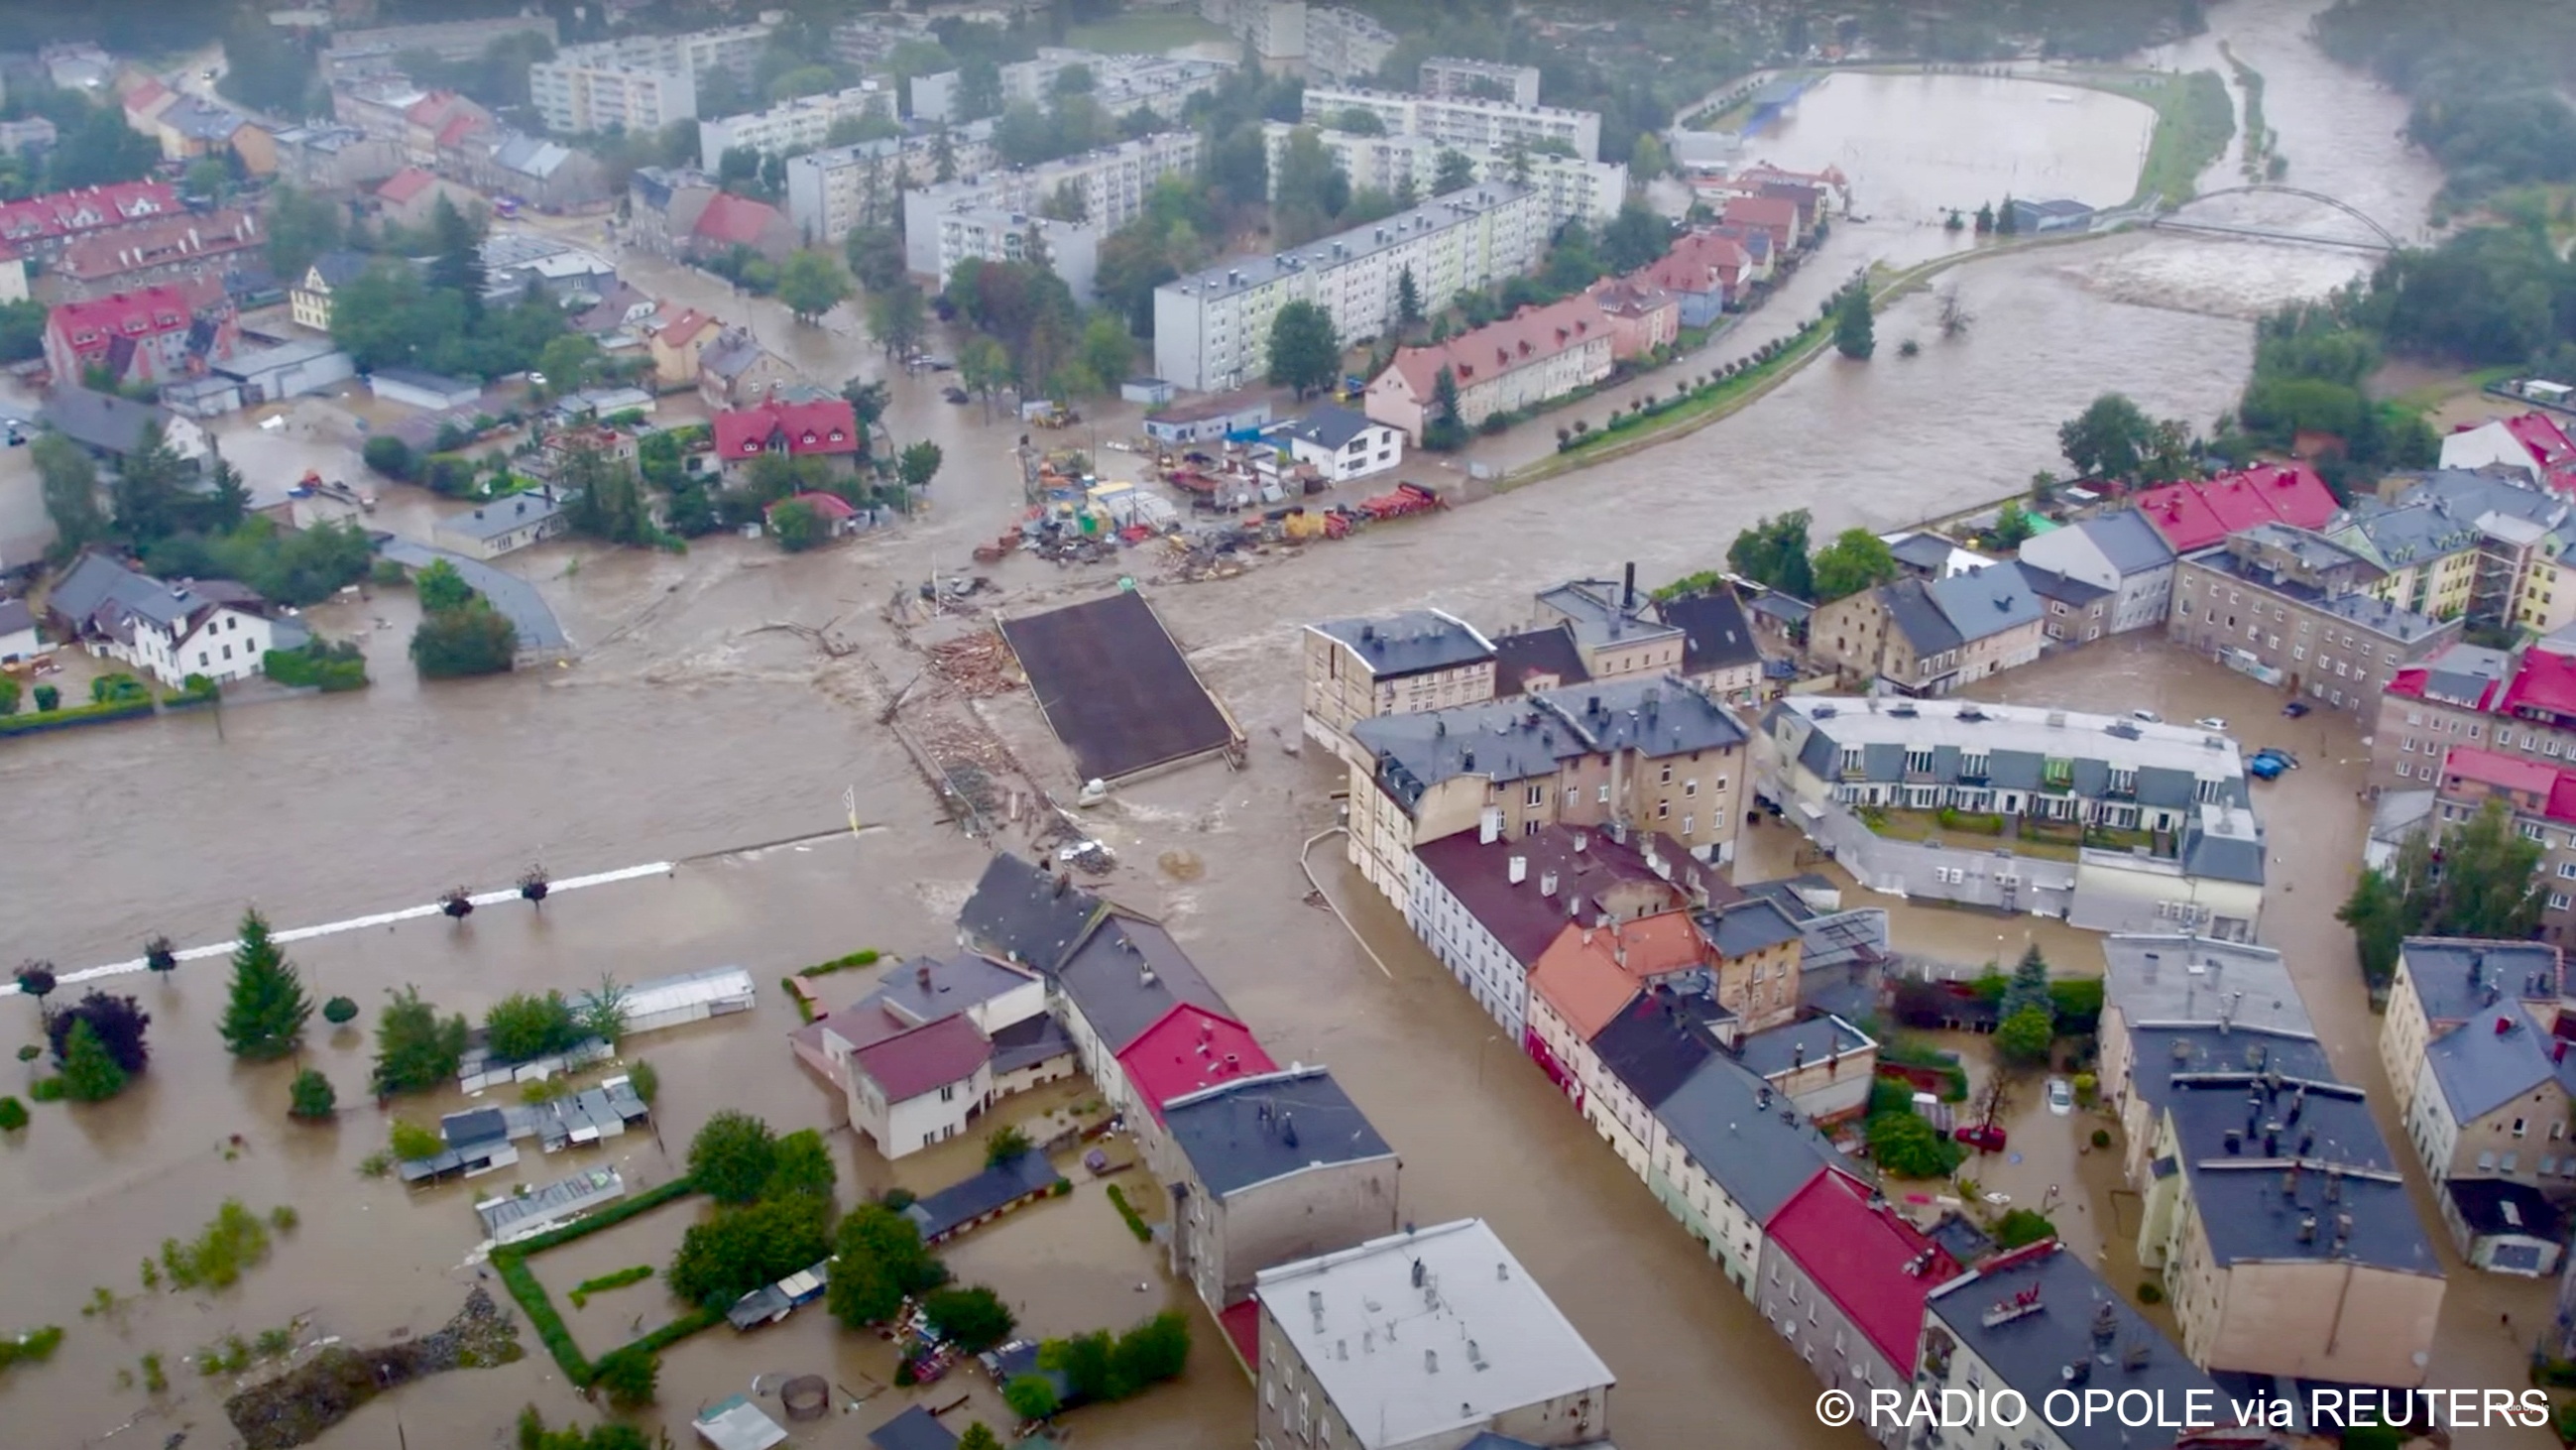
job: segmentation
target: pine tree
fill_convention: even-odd
[[[75,1022],[68,1037],[63,1062],[63,1083],[66,1096],[78,1101],[95,1102],[112,1098],[126,1086],[129,1076],[115,1061],[98,1035],[85,1019]]]
[[[237,1056],[257,1060],[275,1059],[295,1049],[312,1010],[295,969],[273,942],[269,925],[256,909],[245,912],[233,961],[233,975],[229,1002],[219,1029],[230,1051]]]

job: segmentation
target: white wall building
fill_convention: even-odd
[[[789,158],[786,163],[786,212],[806,246],[837,246],[850,230],[869,224],[894,226],[903,216],[897,193],[936,183],[944,169],[952,177],[976,172],[994,164],[989,122],[977,122],[922,134],[849,144]]]
[[[1475,181],[1511,181],[1524,176],[1526,185],[1539,193],[1551,229],[1575,217],[1597,222],[1615,216],[1625,198],[1629,179],[1627,165],[1535,151],[1518,154],[1493,148],[1452,146],[1424,135],[1375,135],[1337,130],[1326,125],[1314,127],[1320,143],[1349,178],[1353,189],[1374,188],[1396,195],[1429,193],[1438,175],[1442,152],[1454,150],[1467,158]],[[1274,193],[1289,138],[1298,126],[1282,122],[1263,123]]]
[[[771,156],[798,149],[811,150],[824,146],[835,123],[873,115],[893,119],[894,92],[871,79],[858,86],[824,94],[799,97],[761,111],[699,122],[702,164],[711,174],[719,170],[722,155],[730,149],[747,148]]]
[[[1549,231],[1537,192],[1508,183],[1489,183],[1442,197],[1379,222],[1309,243],[1294,251],[1221,264],[1157,288],[1155,296],[1155,375],[1186,388],[1222,392],[1259,379],[1267,370],[1270,321],[1289,301],[1312,301],[1332,317],[1338,337],[1346,346],[1384,333],[1397,317],[1400,276],[1409,269],[1426,301],[1484,288],[1529,269],[1540,256]]]
[[[1193,176],[1198,163],[1202,142],[1194,130],[1157,134],[1034,166],[996,170],[904,193],[904,227],[908,269],[918,274],[943,275],[938,219],[947,214],[982,209],[1034,213],[1053,210],[1060,197],[1078,196],[1080,221],[1104,234],[1125,224],[1141,212],[1154,186],[1166,175]]]
[[[999,67],[1000,98],[1004,105],[1027,104],[1044,109],[1052,103],[1060,74],[1079,65],[1092,78],[1088,93],[1106,115],[1118,119],[1148,108],[1168,121],[1176,121],[1191,96],[1213,92],[1236,67],[1227,62],[1190,57],[1143,54],[1110,54],[1048,46],[1031,59]],[[954,120],[962,72],[950,71],[914,78],[911,94],[912,117],[926,121]]]
[[[1445,99],[1471,98],[1498,90],[1515,105],[1536,106],[1542,85],[1539,68],[1455,57],[1432,57],[1421,62],[1417,90],[1424,95]]]
[[[746,78],[766,45],[771,26],[751,24],[677,35],[639,35],[565,48],[552,59],[529,67],[530,101],[552,132],[586,133],[616,125],[631,130],[649,129],[696,117],[696,82],[720,66]]]
[[[2138,510],[2126,510],[2099,516],[2025,540],[2018,551],[2020,559],[2114,593],[2109,632],[2114,633],[2164,624],[2170,612],[2175,553]]]
[[[265,653],[277,644],[269,601],[246,587],[228,580],[166,581],[143,576],[104,556],[89,553],[53,588],[46,606],[58,634],[79,640],[91,653],[132,665],[166,686],[178,688],[194,673],[222,683],[250,678],[262,672]]]
[[[1321,123],[1347,110],[1363,110],[1375,114],[1390,134],[1421,135],[1451,146],[1496,149],[1560,142],[1584,160],[1598,160],[1601,117],[1599,113],[1469,96],[1435,97],[1355,87],[1309,86],[1304,93],[1303,117]]]
[[[1202,18],[1228,29],[1248,44],[1255,57],[1266,67],[1290,65],[1303,61],[1307,50],[1308,7],[1303,0],[1200,0],[1199,9]]]
[[[1328,404],[1317,406],[1285,433],[1293,461],[1314,466],[1329,482],[1340,483],[1401,466],[1406,438],[1400,429],[1373,421],[1351,410]]]
[[[1396,46],[1397,36],[1374,18],[1347,7],[1319,6],[1308,9],[1306,21],[1306,66],[1309,77],[1338,84],[1365,83],[1372,79]]]
[[[1042,255],[1051,271],[1064,280],[1076,300],[1086,307],[1094,303],[1098,250],[1103,231],[1096,226],[1051,220],[1028,212],[965,203],[922,216],[907,206],[906,236],[907,266],[934,282],[945,277],[958,262],[971,258],[994,262],[1021,262]]]

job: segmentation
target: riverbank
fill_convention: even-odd
[[[2074,72],[2058,78],[2067,84],[2127,98],[2151,107],[2158,117],[2142,164],[2138,184],[2125,206],[2132,208],[2178,205],[2195,197],[2200,176],[2223,156],[2236,131],[2235,107],[2216,71],[2200,70],[2181,74],[2130,72]]]

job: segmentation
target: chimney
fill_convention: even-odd
[[[1528,862],[1525,855],[1514,854],[1508,860],[1508,882],[1515,885],[1521,884],[1526,879]]]
[[[925,959],[918,966],[916,972],[916,981],[920,990],[927,992],[931,990],[932,982],[932,972],[929,960]]]
[[[1632,560],[1624,566],[1623,584],[1621,606],[1622,610],[1629,610],[1635,607],[1636,592],[1635,588],[1636,566]]]

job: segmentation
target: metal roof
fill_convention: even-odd
[[[1673,676],[1597,682],[1448,710],[1377,717],[1357,723],[1352,734],[1378,761],[1381,780],[1409,809],[1427,787],[1464,774],[1505,782],[1553,772],[1558,761],[1583,755],[1635,749],[1652,758],[1737,746],[1747,739],[1745,728],[1725,706],[1703,691]]]
[[[2561,960],[2559,949],[2544,943],[2502,940],[2414,937],[2401,942],[2400,961],[2426,1019],[2436,1025],[2463,1021],[2498,1003],[2516,1000],[2551,1002],[2560,994]]]
[[[1105,908],[1101,899],[1071,883],[1070,876],[1051,873],[1043,867],[1005,851],[995,855],[988,863],[974,891],[958,914],[960,934],[983,950],[1051,973],[1081,940],[1095,915]]]
[[[1495,657],[1495,645],[1472,626],[1442,610],[1426,609],[1373,618],[1342,619],[1308,626],[1352,650],[1375,678],[1397,678],[1466,665]]]
[[[2354,1261],[2395,1270],[2439,1275],[2437,1258],[2360,1088],[2243,1073],[2205,1076],[2177,1083],[2166,1107],[2179,1141],[2179,1157],[2215,1260],[2222,1267],[2243,1260]],[[2226,1151],[2230,1132],[2237,1136],[2237,1152]],[[2343,1233],[2339,1216],[2351,1217],[2350,1234]],[[2310,1213],[2319,1219],[2314,1230],[2303,1225]]]
[[[1115,1054],[1139,1038],[1177,1003],[1188,1002],[1226,1016],[1236,1015],[1169,933],[1155,921],[1113,912],[1052,972],[1062,993],[1080,1012],[1106,1051]]]
[[[1935,580],[1923,586],[1964,642],[1970,642],[2038,621],[2044,612],[2020,570],[2008,564],[1994,564]]]
[[[2488,1010],[2426,1044],[2425,1059],[2455,1123],[2472,1124],[2531,1092],[2552,1086],[2557,1074],[2551,1050],[2517,1003],[2507,1003]]]
[[[2307,1009],[2281,954],[2269,948],[2193,936],[2114,933],[2104,938],[2106,1008],[2119,1010],[2132,1028],[2144,1023],[2214,1023],[2223,1017],[2234,1024],[2305,1036],[2313,1032]]]
[[[559,652],[570,649],[570,643],[553,613],[534,586],[514,575],[467,556],[390,536],[378,544],[379,553],[410,568],[426,568],[431,562],[446,561],[464,578],[465,582],[513,622],[521,651]]]
[[[2118,574],[2124,577],[2171,565],[2176,554],[2143,516],[2133,510],[2123,510],[2086,519],[2077,526]]]
[[[1721,1055],[1705,1059],[1653,1109],[1670,1135],[1751,1219],[1763,1223],[1815,1175],[1828,1166],[1847,1167],[1842,1157],[1793,1103],[1746,1066]]]
[[[1324,1067],[1298,1068],[1230,1082],[1170,1101],[1161,1111],[1165,1128],[1189,1162],[1202,1187],[1219,1198],[1312,1168],[1392,1157],[1394,1152]]]
[[[559,512],[560,506],[551,494],[521,493],[446,516],[434,525],[438,530],[485,542],[552,517]]]
[[[1289,436],[1337,451],[1370,429],[1386,427],[1356,411],[1333,404],[1326,403],[1317,405],[1289,428]]]

